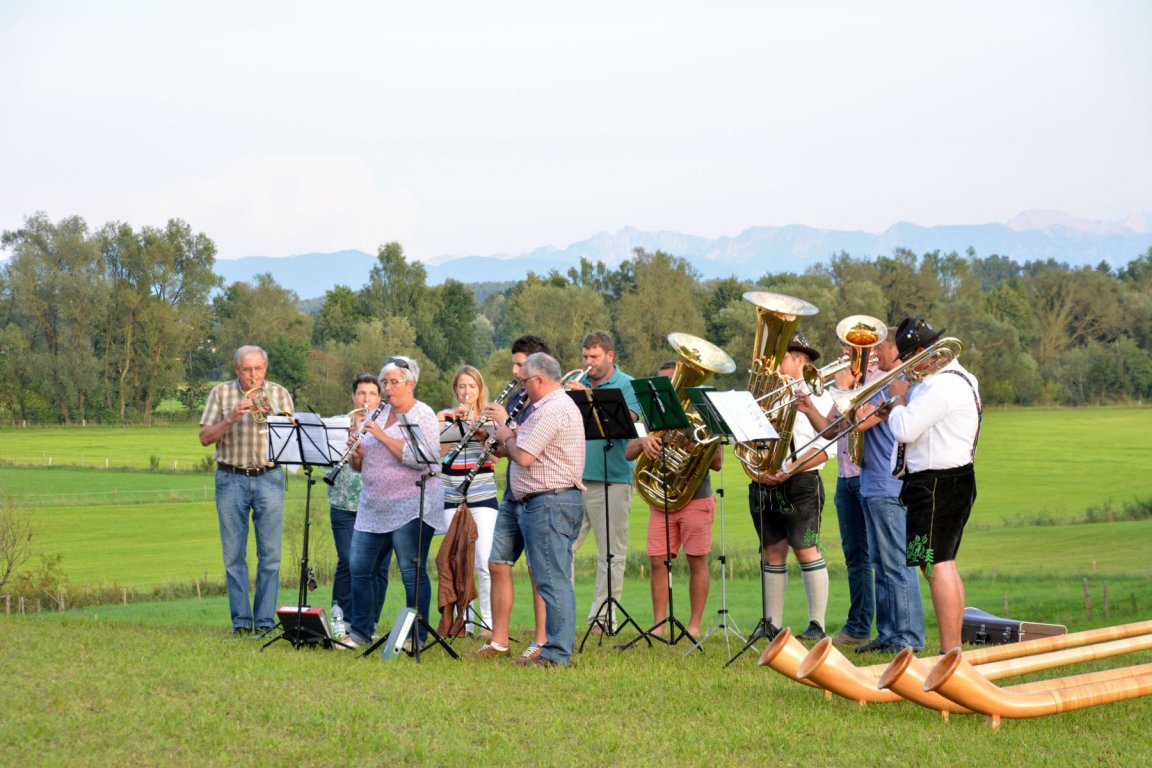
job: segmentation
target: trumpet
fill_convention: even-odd
[[[362,421],[355,435],[349,442],[349,446],[339,461],[323,478],[324,482],[329,486],[333,486],[337,477],[347,464],[352,454],[359,445],[366,433],[369,423],[374,422],[387,404],[387,400],[382,400],[378,406]],[[352,411],[349,416],[366,411],[365,407]]]
[[[442,459],[442,466],[450,466],[488,420],[478,417],[472,427]],[[495,402],[502,404],[511,393],[518,383],[518,379],[512,378],[496,397]]]

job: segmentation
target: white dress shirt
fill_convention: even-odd
[[[905,460],[908,472],[955,468],[971,463],[979,425],[978,394],[978,383],[975,377],[961,366],[957,359],[910,388],[906,405],[893,407],[887,422],[897,441],[906,445]]]

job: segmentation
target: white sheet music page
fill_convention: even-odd
[[[705,392],[704,395],[732,431],[733,439],[739,443],[746,443],[755,440],[763,440],[778,439],[778,434],[751,393],[745,390],[730,390],[721,392]]]

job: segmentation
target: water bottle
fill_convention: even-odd
[[[346,626],[343,612],[338,603],[334,603],[331,612],[331,628],[332,636],[336,639],[342,639],[346,637]]]

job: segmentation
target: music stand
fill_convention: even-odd
[[[311,488],[315,483],[312,473],[313,466],[333,466],[332,441],[328,435],[328,427],[318,414],[311,413],[299,413],[292,417],[272,416],[268,418],[268,441],[267,454],[272,461],[279,465],[298,465],[303,467],[306,478],[306,496],[302,553],[300,563],[298,598],[295,608],[285,607],[276,611],[281,632],[262,646],[261,651],[279,640],[287,640],[297,649],[305,645],[318,645],[330,649],[337,643],[344,644],[330,636],[322,609],[313,609],[306,603],[307,591],[315,588],[315,579],[309,563],[310,513]]]
[[[434,640],[430,645],[440,645],[453,658],[459,660],[459,656],[431,626],[419,610],[419,599],[421,572],[426,573],[426,561],[421,563],[423,544],[425,488],[427,480],[435,475],[440,464],[439,455],[428,449],[422,442],[419,424],[407,421],[400,413],[397,423],[416,462],[425,468],[416,484],[419,488],[418,529],[416,560],[417,571],[413,598],[414,606],[408,608],[415,614],[413,624],[424,629]],[[362,653],[362,657],[367,657],[383,644],[388,643],[393,655],[396,644],[403,642],[402,632],[398,634],[390,631],[388,635],[381,637]],[[422,644],[419,637],[419,630],[412,634],[413,649],[410,653],[418,664],[421,660]],[[407,622],[407,618],[402,610],[399,621]],[[391,658],[386,652],[385,658]]]
[[[581,653],[588,637],[598,625],[601,630],[601,644],[603,636],[614,636],[629,624],[633,625],[642,637],[646,637],[638,624],[613,596],[612,583],[612,561],[615,555],[611,552],[609,486],[607,478],[607,462],[614,440],[629,440],[638,437],[623,391],[617,388],[585,389],[566,392],[580,410],[583,421],[586,441],[603,440],[605,518],[606,598],[596,610],[594,619],[590,623],[580,646]],[[613,619],[616,608],[626,619],[617,626]]]
[[[727,391],[723,392],[702,392],[701,397],[707,404],[701,407],[702,418],[716,418],[716,427],[732,437],[736,443],[745,443],[762,440],[779,439],[779,435],[749,391]],[[745,644],[724,666],[729,666],[760,639],[772,639],[774,635],[771,617],[764,615],[763,606],[761,616]],[[761,577],[761,590],[762,606],[767,602],[763,577]],[[763,547],[758,543],[762,569],[764,562]],[[760,507],[760,530],[763,530],[763,503]]]
[[[719,498],[720,518],[720,553],[717,560],[721,566],[721,605],[711,626],[684,655],[688,655],[695,650],[701,650],[705,641],[718,631],[723,631],[727,653],[731,653],[729,632],[733,633],[743,643],[745,639],[727,607],[727,562],[726,553],[725,490],[722,485],[723,477],[721,472],[721,486],[714,491]],[[731,432],[723,418],[705,394],[716,391],[714,387],[700,387],[685,388],[685,393],[710,434],[722,437],[722,444],[730,444]]]
[[[667,376],[634,379],[632,385],[643,412],[649,433],[668,430],[687,430],[691,425],[680,402],[680,397]],[[672,556],[670,541],[670,526],[668,502],[668,472],[664,441],[661,441],[661,463],[660,461],[666,548],[664,563],[667,575],[667,616],[644,632],[643,636],[652,638],[673,646],[683,637],[691,637],[686,628],[675,616],[672,582]],[[668,639],[655,634],[656,630],[665,625],[669,627]],[[641,639],[637,638],[621,647],[625,651]]]

